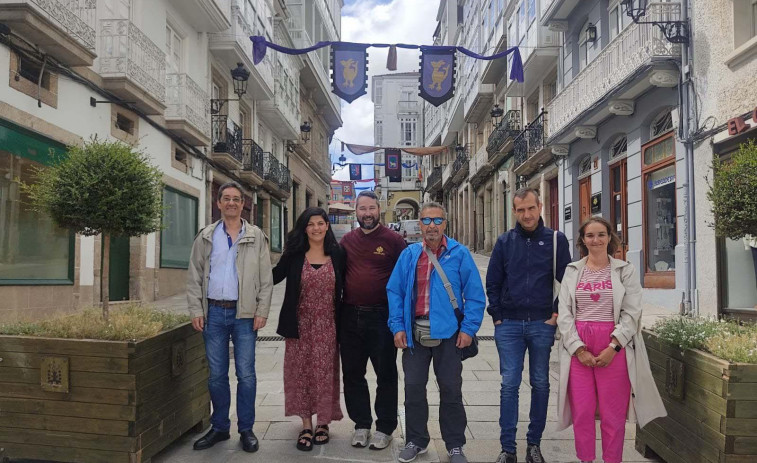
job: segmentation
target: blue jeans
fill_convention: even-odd
[[[545,320],[531,321],[524,320],[504,319],[501,324],[495,326],[495,338],[500,360],[500,371],[502,378],[500,405],[500,439],[503,451],[516,453],[516,432],[518,420],[518,409],[519,389],[522,378],[525,353],[528,349],[531,392],[530,422],[527,434],[527,443],[539,445],[545,427],[549,393],[549,358],[554,339],[556,327],[544,323]]]
[[[239,432],[252,430],[255,418],[256,377],[255,368],[255,347],[257,332],[253,330],[253,318],[236,319],[236,310],[209,305],[203,335],[209,370],[208,387],[213,409],[211,419],[212,429],[227,433],[230,429],[229,413],[231,397],[228,373],[229,369],[229,338],[233,343],[237,383],[237,412]]]

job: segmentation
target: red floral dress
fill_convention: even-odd
[[[284,369],[285,415],[309,418],[314,414],[318,415],[316,424],[326,424],[343,418],[340,404],[339,357],[336,336],[334,297],[335,287],[335,274],[331,259],[315,270],[305,258],[302,273],[298,309],[298,323],[299,339],[290,338],[286,339]]]

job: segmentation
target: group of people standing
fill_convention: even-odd
[[[258,228],[242,219],[243,198],[240,186],[231,182],[220,187],[217,200],[223,219],[204,228],[194,241],[188,279],[188,302],[194,328],[203,332],[210,373],[208,383],[213,409],[210,431],[193,444],[198,451],[230,438],[229,339],[233,341],[237,380],[237,409],[238,429],[243,450],[254,453],[260,444],[252,429],[256,387],[254,350],[257,333],[268,318],[273,285],[287,279],[277,332],[286,339],[284,366],[285,416],[297,416],[303,421],[295,446],[304,452],[329,442],[329,423],[343,418],[340,402],[340,359],[347,415],[355,424],[351,445],[379,450],[389,446],[398,423],[398,394],[397,349],[402,349],[406,422],[405,443],[398,456],[400,462],[410,462],[429,448],[427,383],[432,362],[440,396],[439,422],[450,463],[464,463],[466,417],[462,392],[463,359],[474,347],[486,307],[494,322],[502,383],[500,399],[501,450],[497,463],[516,463],[516,432],[519,394],[526,351],[528,351],[531,392],[530,422],[527,437],[526,462],[544,463],[539,445],[545,428],[549,395],[549,359],[555,338],[559,338],[558,431],[573,424],[577,457],[586,462],[595,460],[595,414],[599,408],[604,462],[621,462],[626,418],[635,418],[642,425],[666,413],[651,376],[640,331],[641,287],[634,267],[611,256],[620,242],[607,221],[595,216],[581,226],[576,242],[583,258],[572,263],[567,237],[544,226],[538,192],[529,188],[517,191],[512,202],[518,225],[498,238],[491,257],[484,287],[470,250],[445,234],[447,219],[444,207],[434,202],[424,204],[419,213],[423,242],[407,246],[401,236],[381,224],[379,199],[370,191],[361,192],[356,201],[357,228],[337,242],[324,209],[311,207],[302,212],[288,236],[280,261],[271,269],[267,238]],[[369,359],[376,374],[375,430],[366,373]]]

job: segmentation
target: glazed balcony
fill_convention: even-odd
[[[481,145],[469,162],[470,182],[475,185],[482,183],[487,179],[490,173],[494,170],[492,165],[488,161],[489,157],[486,149],[486,145]]]
[[[240,178],[253,186],[258,186],[263,183],[264,173],[264,151],[253,139],[242,139],[242,162],[243,166],[242,170],[239,174]]]
[[[421,109],[420,103],[419,101],[405,100],[397,101],[397,110],[398,114],[419,114]]]
[[[677,78],[671,82],[660,81],[656,83],[655,72],[662,70],[658,75],[664,77],[670,74],[669,60],[680,58],[680,46],[667,41],[658,27],[648,24],[640,24],[632,23],[627,27],[604,48],[595,59],[576,75],[548,105],[547,110],[550,116],[551,132],[561,144],[575,139],[569,134],[571,126],[595,122],[586,120],[595,112],[599,102],[608,98],[632,99],[655,86],[676,86]],[[681,7],[680,3],[653,3],[648,6],[644,21],[680,21]],[[599,108],[607,114],[598,114],[594,119],[600,120],[610,115],[609,108],[605,105]]]
[[[423,103],[424,117],[424,131],[425,137],[424,142],[424,146],[433,146],[439,141],[437,140],[441,135],[442,124],[444,117],[443,106],[437,107],[426,102]]]
[[[296,62],[299,58],[275,52],[274,59],[274,95],[272,100],[264,101],[259,104],[258,111],[260,115],[280,138],[287,140],[295,140],[300,138],[300,88],[299,69]],[[285,43],[282,32],[277,25],[277,43]]]
[[[176,8],[180,10],[183,18],[198,32],[221,32],[231,28],[230,15],[231,0],[169,0]]]
[[[252,61],[252,42],[249,36],[258,35],[271,36],[272,31],[266,27],[268,21],[265,10],[256,10],[246,9],[243,0],[233,0],[231,6],[231,27],[227,30],[221,32],[209,34],[209,48],[212,54],[217,57],[226,69],[234,69],[240,61],[250,73],[247,92],[253,99],[263,101],[272,99],[274,90],[273,63],[274,52],[270,51],[258,65],[254,65]],[[269,8],[266,3],[261,4]]]
[[[99,73],[103,80],[103,87],[117,95],[122,100],[135,102],[136,106],[147,114],[156,115],[162,114],[166,108],[166,57],[164,52],[142,31],[133,23],[127,19],[102,19],[100,23],[100,38],[101,44],[98,57]]]
[[[167,107],[165,112],[166,128],[176,134],[188,140],[193,146],[207,146],[210,142],[210,124],[209,120],[210,106],[208,94],[186,74],[167,74],[166,79]]]
[[[0,0],[0,22],[9,26],[11,30],[37,46],[43,51],[62,63],[71,66],[92,66],[95,58],[96,38],[96,2],[92,0]]]
[[[244,159],[243,154],[243,150],[242,131],[241,127],[229,119],[227,115],[212,115],[212,148],[211,159],[229,170],[237,170],[242,168]]]

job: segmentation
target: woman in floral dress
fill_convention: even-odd
[[[314,445],[326,444],[329,440],[329,423],[343,417],[340,404],[339,363],[336,322],[341,301],[344,272],[344,255],[330,227],[327,213],[322,208],[310,207],[299,216],[293,229],[288,235],[283,254],[273,271],[274,285],[287,278],[284,300],[279,319],[277,333],[286,338],[284,366],[285,416],[299,416],[304,426],[297,439],[297,449],[310,452]],[[313,433],[313,415],[317,415],[317,425]]]

